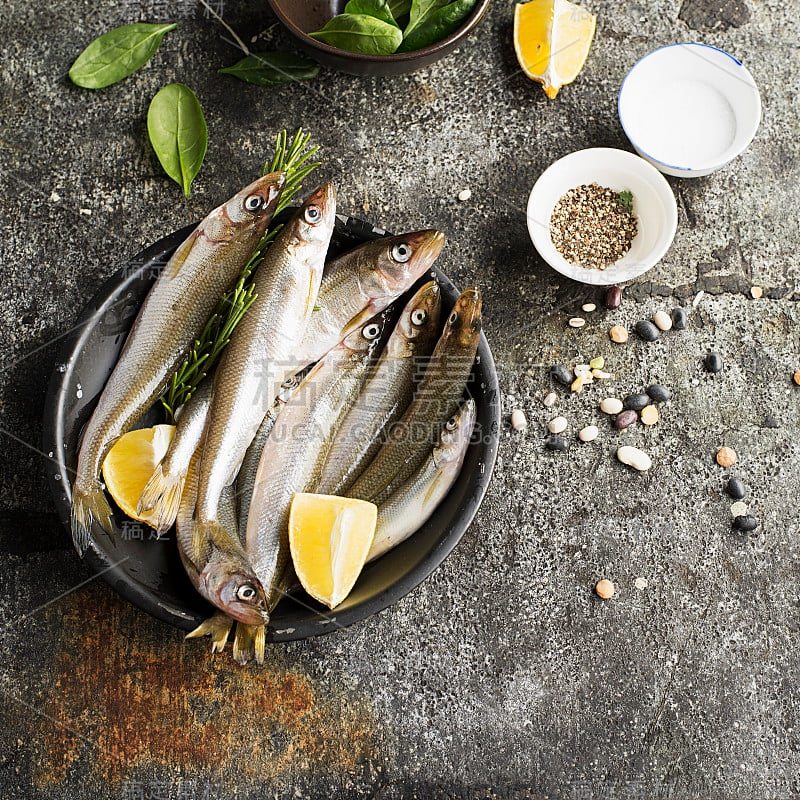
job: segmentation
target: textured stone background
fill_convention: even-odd
[[[262,90],[215,73],[238,57],[193,1],[10,2],[0,8],[0,183],[2,299],[0,422],[4,458],[0,486],[0,798],[40,798],[487,797],[754,800],[800,796],[800,530],[800,391],[789,379],[800,363],[798,52],[800,3],[771,0],[591,1],[599,29],[583,75],[552,103],[518,71],[511,44],[512,4],[496,0],[474,37],[457,53],[421,73],[393,79],[361,79],[323,71],[313,84]],[[321,639],[273,647],[265,670],[239,670],[116,598],[101,581],[93,581],[29,616],[25,615],[89,578],[54,516],[38,446],[43,395],[59,342],[87,299],[124,257],[203,214],[257,174],[276,130],[301,125],[314,133],[345,210],[397,230],[437,225],[450,233],[444,265],[457,283],[478,282],[485,288],[485,328],[498,362],[506,409],[524,407],[532,424],[524,436],[505,429],[493,484],[474,524],[452,556],[423,586],[375,618]],[[750,150],[714,177],[671,182],[679,203],[678,237],[663,262],[628,290],[619,312],[596,312],[582,331],[565,326],[593,291],[561,279],[536,256],[527,237],[524,209],[530,187],[547,164],[570,151],[593,145],[628,147],[615,114],[618,86],[632,62],[658,45],[696,38],[739,55],[756,77],[764,104],[764,121]],[[555,455],[543,450],[547,367],[555,359],[573,363],[603,353],[621,394],[658,380],[675,389],[656,429],[615,434],[604,422],[598,442]],[[160,86],[175,79],[191,84],[205,108],[211,136],[208,157],[189,201],[165,178],[147,144],[144,120],[148,101]],[[182,22],[145,69],[117,86],[94,93],[71,86],[65,75],[74,57],[92,38],[115,24],[173,19]],[[605,332],[612,322],[632,323],[660,307],[687,305],[704,289],[688,330],[648,344],[611,345]],[[752,536],[734,534],[714,453],[722,443],[735,446],[761,527]],[[224,17],[257,49],[291,46],[264,4],[228,0]],[[612,457],[622,440],[644,445],[656,463],[645,476],[625,470]],[[558,401],[572,426],[597,417],[598,388]],[[717,377],[704,374],[699,361],[710,347],[722,352],[727,366]],[[618,596],[602,604],[591,589],[603,575],[618,583]],[[751,285],[765,287],[764,299],[750,298]],[[474,194],[466,204],[455,200],[465,186]]]

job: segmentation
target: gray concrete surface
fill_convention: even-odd
[[[497,0],[475,35],[454,55],[422,72],[395,79],[360,79],[323,71],[312,84],[261,90],[215,74],[238,56],[193,1],[10,2],[0,8],[0,183],[2,301],[0,544],[0,798],[186,797],[489,798],[780,800],[800,796],[800,538],[800,390],[789,377],[800,365],[798,54],[800,2],[592,1],[599,29],[586,68],[552,103],[518,71],[511,44],[512,5]],[[45,384],[59,342],[90,295],[124,256],[201,215],[257,173],[277,128],[312,130],[344,209],[396,230],[437,225],[451,234],[444,265],[457,283],[480,282],[486,293],[485,327],[500,369],[506,411],[524,407],[532,423],[524,436],[504,429],[493,485],[473,526],[449,560],[422,586],[379,616],[328,637],[272,648],[267,669],[239,671],[122,602],[99,580],[71,591],[89,577],[56,520],[45,481],[46,461],[37,450]],[[526,233],[524,209],[529,189],[542,170],[558,156],[591,145],[628,147],[615,114],[618,84],[634,60],[660,44],[696,39],[720,46],[743,58],[761,88],[765,117],[752,148],[723,171],[704,180],[670,181],[680,204],[678,237],[662,263],[631,287],[619,312],[595,312],[578,332],[565,323],[594,292],[559,278],[535,255]],[[656,428],[617,434],[602,419],[600,440],[554,456],[543,449],[548,366],[555,360],[573,363],[603,354],[620,393],[660,380],[675,390]],[[189,201],[164,177],[146,142],[144,116],[154,91],[173,79],[193,85],[207,113],[211,147]],[[65,75],[73,58],[93,37],[112,26],[139,20],[180,20],[149,66],[116,87],[94,93],[71,87]],[[705,290],[687,330],[650,344],[611,345],[606,329],[691,300]],[[716,448],[734,446],[760,528],[746,537],[732,531]],[[290,45],[264,5],[228,1],[224,17],[258,49]],[[653,455],[654,468],[644,476],[623,469],[612,456],[619,441],[639,443]],[[599,388],[558,400],[572,426],[598,417]],[[712,347],[723,354],[727,368],[714,378],[702,372],[699,359]],[[600,576],[616,581],[618,596],[602,604],[591,591]],[[455,200],[464,187],[473,189],[469,203]],[[764,299],[750,298],[752,285],[764,287]]]

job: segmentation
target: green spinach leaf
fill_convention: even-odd
[[[219,70],[219,73],[231,75],[245,82],[260,86],[271,86],[296,81],[312,79],[319,73],[319,66],[312,60],[303,56],[282,52],[266,52],[250,54],[233,65]]]
[[[477,0],[412,0],[409,23],[405,30],[403,41],[397,52],[407,52],[420,49],[442,40],[457,30],[473,10]]]
[[[320,30],[309,35],[335,47],[353,52],[382,55],[394,53],[402,41],[404,35],[398,27],[371,16],[360,14],[340,14],[332,19]]]
[[[388,4],[395,20],[399,20],[404,16],[409,15],[412,5],[411,0],[388,0]]]
[[[205,156],[208,141],[207,126],[200,103],[191,88],[179,83],[173,83],[162,88],[153,98],[148,109],[147,126],[150,142],[161,164],[168,176],[181,186],[186,197],[190,197],[190,185],[199,171]]]
[[[398,26],[391,10],[389,3],[385,0],[348,0],[344,10],[344,14],[361,14],[371,16],[394,26]]]
[[[84,88],[97,89],[107,87],[125,78],[146,64],[158,48],[165,34],[178,26],[174,24],[159,24],[137,23],[112,29],[91,42],[76,59],[69,72],[69,76],[73,83]]]

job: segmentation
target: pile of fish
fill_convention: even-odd
[[[139,499],[139,513],[147,513],[162,533],[175,525],[181,560],[195,588],[219,610],[189,636],[210,635],[214,651],[222,650],[235,621],[234,656],[239,663],[264,657],[265,627],[276,604],[296,583],[289,550],[288,519],[292,496],[299,491],[334,494],[372,501],[378,506],[377,530],[368,559],[375,559],[412,534],[428,519],[458,476],[475,424],[475,401],[461,402],[475,357],[481,325],[481,293],[474,287],[462,292],[442,327],[440,289],[433,279],[421,285],[400,311],[392,304],[420,280],[443,249],[444,234],[428,230],[371,240],[325,263],[337,211],[334,186],[327,183],[312,193],[282,228],[254,273],[256,300],[235,330],[212,377],[206,379],[178,413],[176,435]],[[77,552],[84,553],[94,521],[110,533],[112,512],[100,479],[101,464],[112,446],[156,402],[222,296],[233,285],[269,225],[287,176],[273,172],[254,182],[210,214],[174,253],[146,298],[84,433],[73,490],[72,531]]]

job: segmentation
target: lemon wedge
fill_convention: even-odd
[[[102,466],[103,477],[107,488],[113,499],[123,512],[131,518],[155,527],[157,520],[146,515],[137,515],[137,504],[144,488],[157,466],[163,459],[177,429],[173,425],[161,424],[150,428],[133,430],[121,436],[113,446],[106,457]]]
[[[296,493],[293,498],[290,511],[289,528],[290,549],[296,573],[305,591],[313,598],[333,609],[345,599],[352,589],[363,567],[373,541],[377,518],[377,506],[365,501],[335,496],[307,493]]]
[[[596,27],[596,16],[579,6],[566,0],[533,0],[515,6],[514,31],[514,44],[517,58],[522,69],[528,77],[543,84],[544,90],[549,98],[555,98],[561,87],[572,82],[581,71],[587,58]]]

